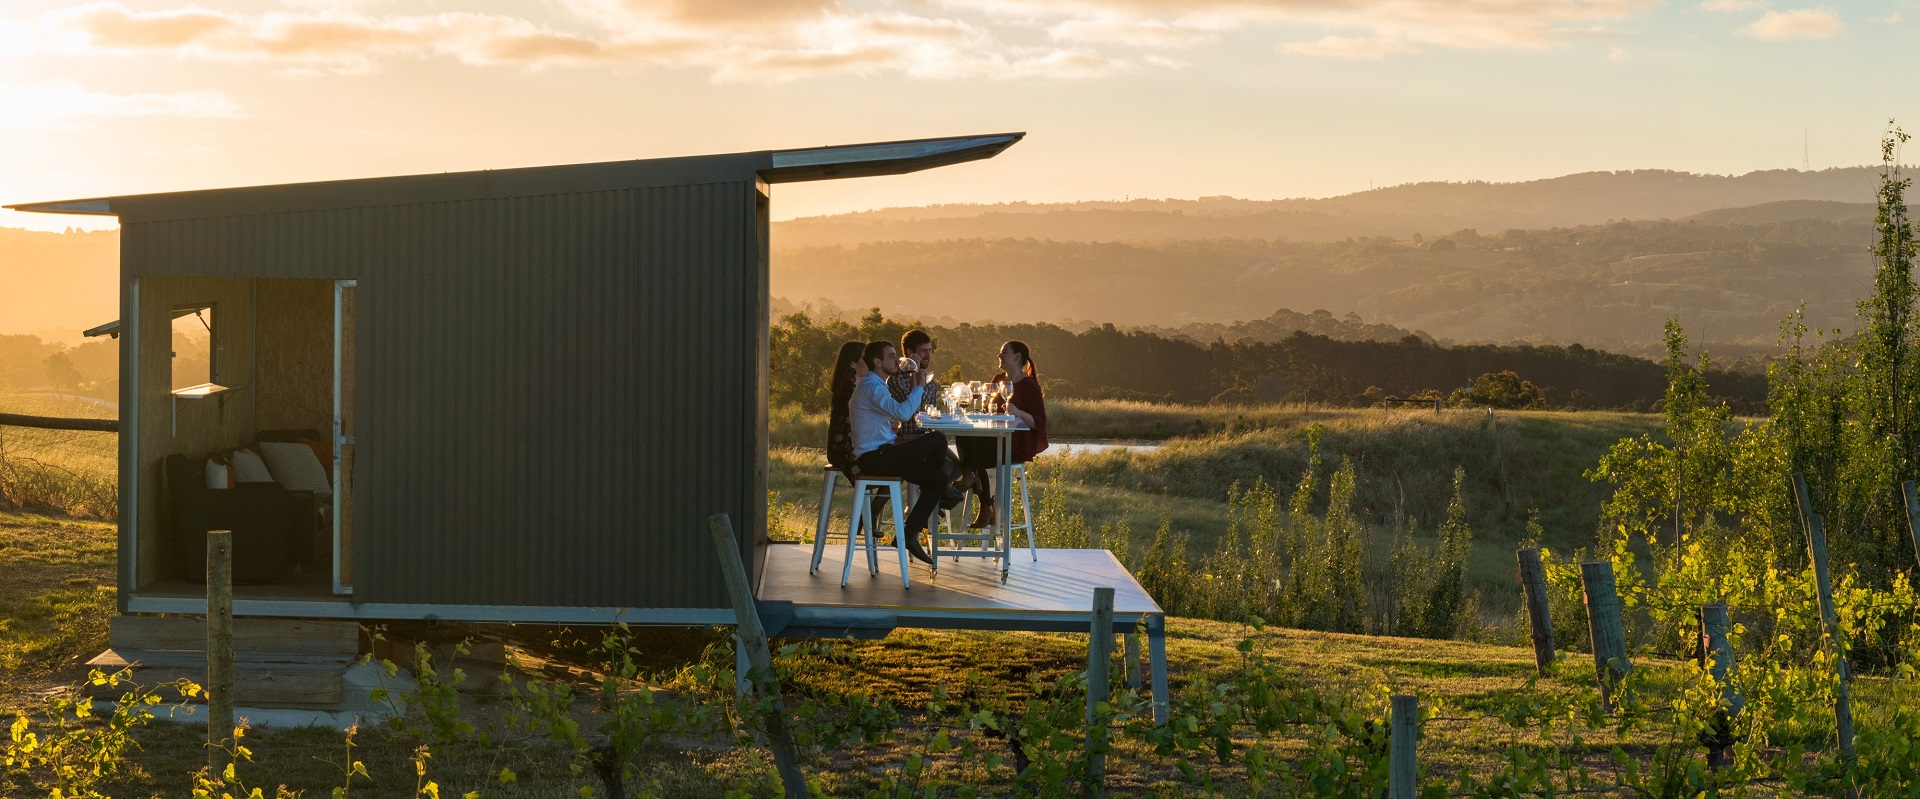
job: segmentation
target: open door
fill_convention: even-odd
[[[353,408],[355,364],[355,306],[357,283],[353,280],[336,280],[334,290],[333,331],[334,335],[332,436],[335,480],[331,511],[333,543],[333,591],[337,594],[352,593],[353,514],[354,418]]]

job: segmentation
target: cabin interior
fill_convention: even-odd
[[[121,565],[137,597],[205,597],[204,529],[233,529],[236,599],[349,600],[352,582],[353,373],[354,288],[351,280],[279,278],[141,276],[131,286],[137,331],[121,341],[123,362],[136,364],[130,388],[137,402],[122,418],[134,421],[127,434],[135,467],[132,479],[133,556]],[[257,455],[273,448],[274,459],[242,464],[241,447]],[[257,465],[269,465],[273,482],[261,485]],[[302,444],[313,462],[299,463]]]

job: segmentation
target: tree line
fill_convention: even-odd
[[[1519,404],[1545,408],[1655,410],[1667,389],[1667,375],[1659,362],[1576,345],[1447,345],[1410,335],[1395,341],[1344,341],[1300,331],[1277,341],[1202,342],[1104,325],[1076,332],[1053,324],[963,324],[924,326],[936,341],[935,369],[950,379],[982,380],[992,376],[999,345],[1012,338],[1028,342],[1050,397],[1239,404],[1305,402],[1364,407],[1389,398],[1434,397],[1487,401],[1477,395],[1520,397]],[[772,404],[825,408],[829,363],[841,341],[898,339],[912,324],[874,310],[859,319],[815,318],[801,311],[780,318],[770,330]],[[1714,397],[1743,413],[1764,412],[1767,387],[1764,375],[1710,368]]]

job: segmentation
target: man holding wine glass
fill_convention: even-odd
[[[937,380],[933,379],[932,359],[934,351],[933,342],[929,334],[917,328],[907,331],[902,338],[900,348],[903,358],[898,364],[902,370],[887,379],[887,385],[894,400],[904,402],[915,387],[924,385],[921,407],[935,407],[942,392]],[[899,433],[902,437],[916,435],[922,432],[916,420],[909,418],[900,422]]]
[[[944,433],[928,432],[897,440],[891,423],[910,420],[923,406],[931,374],[922,369],[913,373],[923,376],[904,399],[895,399],[888,386],[890,380],[904,372],[896,347],[883,339],[867,343],[862,355],[870,371],[855,391],[850,408],[854,459],[861,473],[896,476],[919,487],[920,495],[907,514],[905,530],[899,531],[909,554],[924,562],[933,563],[919,541],[937,507],[952,508],[964,494],[950,482],[952,457]]]

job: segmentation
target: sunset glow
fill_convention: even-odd
[[[1802,6],[1744,0],[1668,3],[1647,0],[1373,0],[1337,4],[1305,0],[925,0],[917,2],[610,0],[439,2],[435,0],[14,0],[0,19],[0,201],[12,203],[115,194],[792,147],[1009,130],[1029,131],[1028,142],[995,162],[913,177],[783,187],[774,208],[779,219],[905,204],[1222,196],[1257,198],[1328,196],[1418,180],[1529,180],[1588,170],[1658,168],[1721,174],[1801,166],[1804,140],[1812,168],[1868,163],[1886,118],[1913,116],[1916,95],[1884,88],[1907,81],[1919,17],[1900,2]],[[0,225],[52,229],[112,221],[5,213]]]

